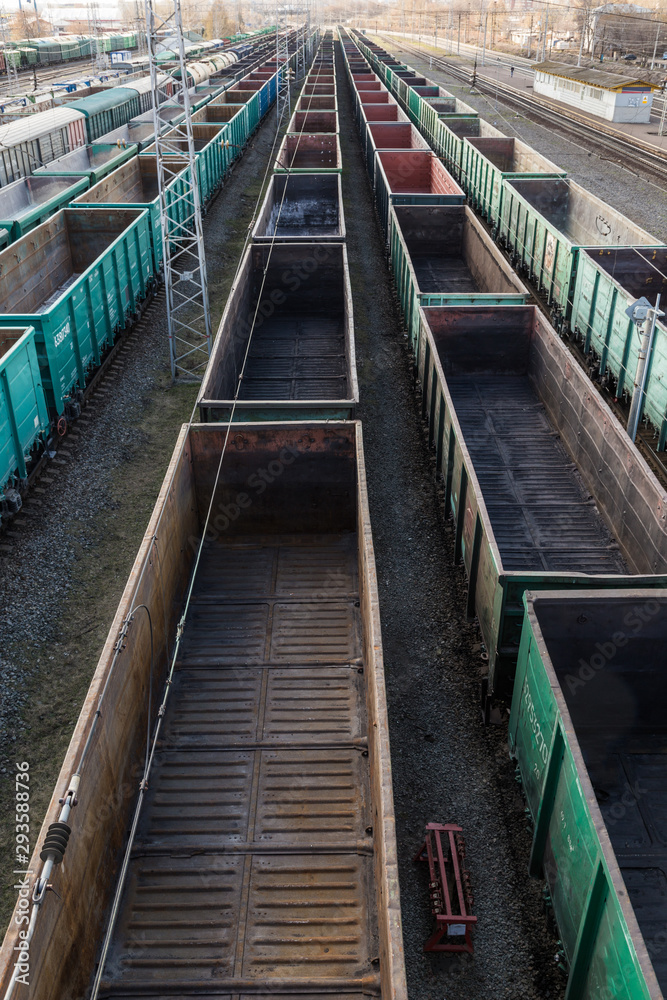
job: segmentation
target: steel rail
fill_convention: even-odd
[[[602,123],[597,123],[573,110],[564,110],[548,101],[528,97],[516,89],[487,77],[481,77],[478,72],[475,79],[475,88],[485,96],[498,96],[505,104],[530,118],[534,118],[586,142],[590,146],[596,146],[607,154],[602,158],[615,162],[637,174],[646,174],[667,183],[667,149],[662,150],[636,137],[631,137]],[[466,84],[472,84],[473,73],[458,66],[453,65],[443,58],[429,54],[435,67]],[[424,52],[409,44],[401,44],[400,49],[424,59]]]

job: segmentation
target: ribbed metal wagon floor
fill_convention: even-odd
[[[356,559],[356,535],[255,539],[214,545],[206,551],[184,636],[183,651],[134,851],[101,996],[211,996],[304,990],[312,997],[331,989],[351,996],[376,980],[377,936],[372,887],[372,840],[365,832],[371,817]]]
[[[254,333],[239,396],[242,400],[282,400],[345,399],[348,393],[348,383],[346,367],[344,326],[342,321],[319,316],[302,316],[267,320]]]
[[[624,573],[628,570],[608,529],[592,500],[574,464],[565,450],[527,376],[471,376],[448,377],[447,383],[482,490],[505,570],[570,571],[593,573]]]
[[[424,293],[474,293],[480,290],[478,284],[474,279],[470,270],[463,260],[452,257],[445,257],[441,255],[427,255],[419,256],[413,255],[412,260],[420,291]]]

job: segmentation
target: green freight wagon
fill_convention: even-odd
[[[470,306],[421,308],[420,350],[417,364],[423,414],[436,455],[435,472],[443,477],[445,512],[455,520],[454,559],[465,567],[468,579],[467,611],[470,618],[477,617],[489,660],[488,691],[510,697],[523,617],[522,597],[525,590],[667,587],[667,527],[664,520],[665,493],[621,425],[536,306],[509,306],[492,310]]]
[[[86,177],[67,175],[55,177],[38,177],[34,175],[15,181],[0,189],[0,227],[6,228],[10,235],[10,241],[16,240],[69,204],[88,187],[88,181]]]
[[[76,389],[83,389],[92,369],[99,365],[105,351],[112,345],[118,330],[124,328],[148,293],[153,281],[153,264],[150,246],[149,217],[147,212],[123,209],[92,209],[70,208],[61,211],[0,253],[0,327],[34,326],[42,380],[50,412],[59,416],[65,412],[71,395]]]
[[[532,875],[545,878],[569,970],[565,996],[574,1000],[661,1000],[667,993],[667,954],[664,947],[667,922],[667,852],[665,762],[665,650],[667,646],[667,596],[664,591],[619,589],[611,591],[584,590],[574,595],[547,592],[525,594],[525,614],[509,727],[509,746],[518,766],[534,828],[530,865]]]
[[[585,353],[596,359],[598,373],[615,398],[632,397],[640,343],[637,325],[631,321],[626,311],[639,297],[646,296],[654,303],[659,292],[664,312],[667,301],[667,248],[661,245],[653,248],[643,247],[624,249],[603,248],[580,251],[569,327],[575,340],[581,344]],[[663,321],[656,324],[639,416],[647,419],[655,430],[658,439],[657,450],[664,450],[667,442],[667,328]]]
[[[206,105],[191,116],[193,124],[201,124],[226,125],[225,142],[228,164],[241,155],[251,133],[249,125],[249,112],[246,104],[223,104],[219,105],[212,102]]]
[[[227,170],[228,158],[225,142],[227,135],[227,127],[223,125],[197,123],[192,125],[194,147],[197,159],[197,175],[200,201],[203,207],[210,202],[220,188]],[[165,134],[165,141],[169,142],[170,151],[179,152],[186,156],[188,151],[188,141],[178,130]],[[156,153],[155,146],[153,145],[140,152],[139,159],[148,158],[155,159]]]
[[[89,186],[94,185],[106,175],[120,166],[129,159],[137,154],[137,145],[121,147],[115,144],[107,144],[97,143],[80,147],[40,168],[34,172],[33,177],[56,177],[77,175],[86,178]]]
[[[659,241],[613,208],[569,179],[545,178],[546,179],[507,180],[499,229],[499,239],[512,254],[513,260],[545,296],[548,303],[558,307],[565,318],[569,318],[573,296],[580,250],[587,247],[631,247],[637,245],[655,246]]]
[[[114,87],[68,103],[68,108],[80,111],[86,118],[86,126],[88,143],[92,143],[97,138],[123,125],[140,114],[140,104],[139,95],[130,88]]]
[[[469,203],[492,225],[497,225],[502,212],[502,205],[507,179],[523,180],[530,178],[542,179],[550,177],[565,177],[566,172],[534,150],[525,143],[514,137],[491,137],[468,138],[463,142],[461,168],[461,184],[468,195]]]
[[[390,210],[389,241],[391,267],[411,350],[415,356],[419,356],[420,306],[492,306],[523,305],[530,297],[530,293],[506,261],[470,208],[464,205],[450,206],[392,206]]]
[[[107,208],[127,208],[145,210],[149,212],[151,249],[155,275],[162,270],[163,249],[156,157],[135,156],[82,195],[73,203],[75,207],[103,206]],[[185,171],[190,170],[186,160],[182,162],[183,169],[168,185],[166,191],[169,218],[172,227],[193,213]]]
[[[0,328],[0,498],[9,484],[26,479],[31,455],[48,436],[50,425],[49,414],[43,390],[35,340],[35,331],[33,327]]]

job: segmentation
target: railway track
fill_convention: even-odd
[[[629,138],[623,133],[602,123],[595,123],[571,109],[564,111],[549,102],[529,97],[514,88],[474,73],[441,57],[429,55],[433,66],[457,80],[476,89],[480,93],[486,96],[498,97],[504,104],[528,118],[575,139],[600,155],[602,159],[614,162],[635,174],[647,176],[653,181],[667,183],[667,153],[635,137]],[[415,46],[402,43],[400,49],[423,60],[425,54]],[[388,43],[396,47],[396,39],[381,36]]]

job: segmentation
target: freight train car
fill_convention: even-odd
[[[461,306],[476,305],[489,306],[522,305],[529,299],[530,293],[513,271],[470,209],[462,206],[391,206],[389,243],[391,267],[411,350],[416,358],[420,352],[420,306]]]
[[[86,129],[87,141],[91,143],[106,133],[123,125],[141,113],[139,94],[129,87],[115,87],[80,99],[76,101],[69,102],[68,107],[73,110],[77,110],[84,115],[86,122]]]
[[[68,209],[61,211],[0,253],[0,326],[13,328],[34,326],[42,383],[51,416],[78,415],[78,402],[92,369],[99,365],[107,348],[113,343],[116,333],[130,321],[147,295],[154,279],[150,242],[148,213],[142,211]]]
[[[131,144],[122,146],[117,144],[106,144],[99,142],[94,144],[81,147],[53,161],[49,164],[35,171],[33,177],[37,178],[46,176],[55,177],[66,175],[76,175],[86,178],[90,187],[95,184],[109,173],[137,154],[137,146]]]
[[[423,413],[436,454],[436,470],[445,480],[445,511],[455,519],[455,561],[464,565],[468,578],[467,614],[477,616],[489,659],[489,691],[510,697],[523,615],[522,596],[526,590],[603,587],[667,587],[667,527],[663,518],[667,497],[627,434],[535,306],[505,307],[491,313],[481,308],[422,308],[418,373]]]
[[[576,594],[528,593],[509,728],[510,751],[516,757],[534,830],[530,865],[532,874],[545,877],[569,971],[566,995],[586,1000],[612,996],[629,1000],[661,1000],[667,993],[667,962],[665,951],[667,856],[662,819],[664,815],[665,678],[664,651],[667,638],[667,597],[660,591],[619,589],[615,592],[586,590]]]
[[[371,994],[387,1000],[406,1000],[388,734],[378,599],[359,423],[235,424],[217,477],[227,428],[217,425],[184,426],[86,699],[49,806],[31,867],[38,874],[64,818],[70,829],[65,862],[48,876],[60,898],[49,892],[36,921],[30,949],[32,998],[42,1000],[84,995],[97,971],[101,997],[115,994],[195,997],[213,989],[231,994],[294,995],[306,988],[310,997]],[[13,920],[0,958],[0,989],[6,990],[20,940]],[[147,743],[159,736],[147,790],[139,792]],[[198,538],[211,537],[204,547],[190,588]],[[99,818],[112,796],[116,806],[103,822]],[[167,676],[165,711],[156,712]],[[136,791],[142,803],[133,827]]]
[[[49,110],[0,126],[0,186],[30,175],[37,168],[86,143],[85,117],[83,113],[71,107]]]
[[[340,243],[288,245],[272,242],[249,247],[242,261],[220,325],[198,401],[202,421],[341,418],[351,416],[358,401],[352,301],[346,246]],[[243,369],[243,377],[239,387],[238,374]]]
[[[60,209],[65,207],[88,187],[88,179],[82,176],[66,175],[55,177],[28,177],[14,182],[0,189],[0,227],[9,232],[9,242],[16,240],[47,219]]]
[[[17,329],[0,328],[0,521],[10,504],[14,511],[21,508],[20,494],[15,490],[7,490],[7,485],[16,479],[26,481],[29,457],[40,448],[50,432],[51,422],[41,384],[41,377],[35,340],[36,335],[33,327],[21,327]]]

